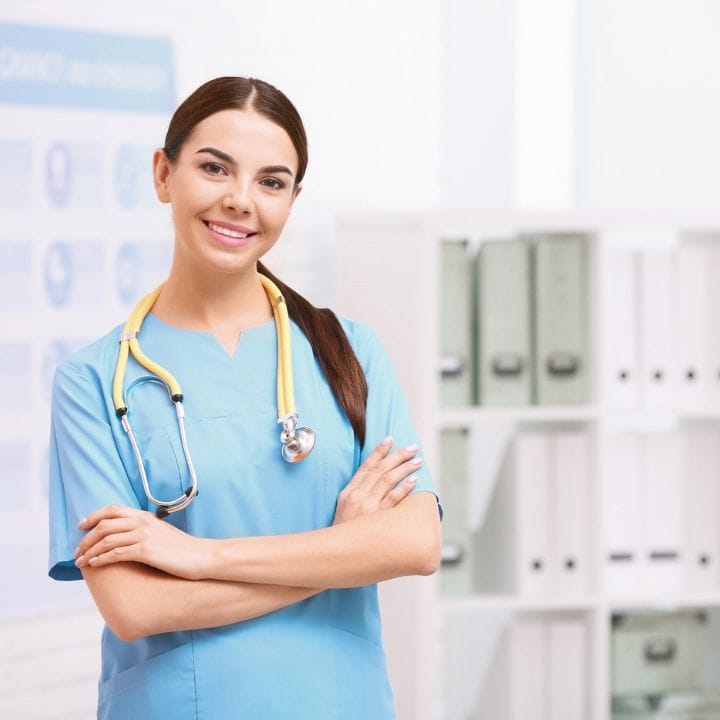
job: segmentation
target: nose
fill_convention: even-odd
[[[223,198],[223,206],[225,209],[232,210],[239,213],[248,214],[252,212],[252,197],[250,183],[238,182],[228,189]]]

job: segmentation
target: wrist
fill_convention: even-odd
[[[218,544],[223,541],[207,538],[197,538],[199,546],[198,560],[196,566],[195,580],[209,580],[214,578],[214,573],[218,566]]]

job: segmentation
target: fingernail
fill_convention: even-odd
[[[415,457],[411,461],[410,460],[411,464],[419,465],[423,462],[423,458],[419,457]]]
[[[387,446],[391,444],[392,442],[392,437],[390,436],[386,436],[380,443],[381,446]]]
[[[78,566],[82,563],[84,556],[85,555],[81,555],[76,559],[75,564],[77,566]]]
[[[420,447],[416,444],[412,444],[405,447],[405,450],[409,452],[416,452],[419,448]]]
[[[79,554],[79,547],[76,547],[74,551],[73,552],[73,558],[77,558]]]
[[[84,518],[79,521],[78,526],[77,524],[78,529],[82,529],[85,525],[87,521],[87,518]]]
[[[97,557],[93,557],[88,561],[90,565],[94,565],[98,558]]]
[[[412,476],[406,479],[406,483],[410,485],[414,485],[417,481],[417,477],[416,476]]]

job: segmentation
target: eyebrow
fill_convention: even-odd
[[[195,152],[196,154],[204,152],[211,154],[227,163],[233,167],[237,166],[237,162],[228,154],[218,149],[211,147],[204,147]],[[260,168],[259,172],[264,173],[285,173],[292,177],[293,177],[293,173],[288,167],[280,165],[271,165]]]

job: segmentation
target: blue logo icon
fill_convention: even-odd
[[[129,209],[137,206],[140,199],[140,193],[147,178],[143,176],[149,171],[145,164],[141,164],[138,149],[125,145],[119,148],[116,158],[114,175],[116,196],[120,205],[124,208]]]
[[[137,245],[132,243],[126,242],[121,245],[118,252],[116,266],[116,287],[119,298],[124,303],[128,304],[135,300],[137,296],[139,283],[139,273],[140,259]]]
[[[46,291],[50,303],[56,306],[61,306],[66,304],[71,293],[73,281],[73,273],[72,254],[66,242],[56,242],[49,247],[45,260],[45,270],[44,274]]]
[[[66,205],[69,197],[71,186],[72,163],[68,147],[62,143],[55,143],[49,149],[46,156],[46,190],[51,202],[57,207],[62,207]]]

